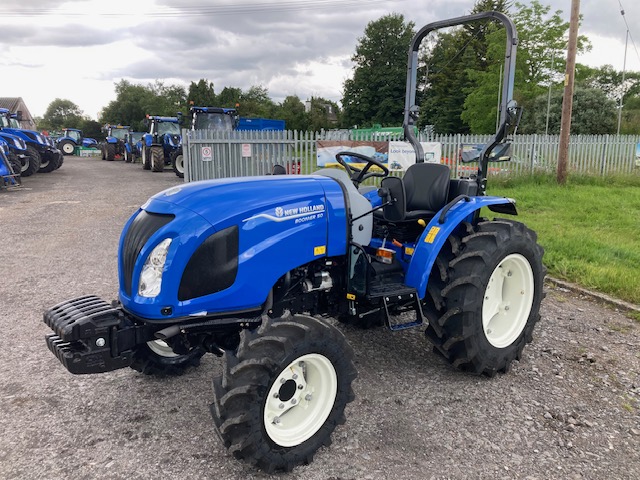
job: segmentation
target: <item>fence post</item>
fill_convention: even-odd
[[[531,173],[533,176],[534,172],[535,163],[536,151],[535,153],[537,142],[537,134],[533,134],[532,139],[532,143],[530,157],[530,161]]]
[[[606,164],[606,158],[609,135],[608,134],[603,136],[603,145],[601,163],[601,176],[605,176]]]

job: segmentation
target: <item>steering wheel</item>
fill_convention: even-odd
[[[356,187],[362,182],[368,178],[375,177],[386,177],[389,173],[388,167],[378,160],[356,152],[343,151],[336,154],[335,157],[338,163],[345,168],[347,173]],[[362,160],[367,164],[361,169],[350,164],[342,157],[346,156],[353,157]],[[369,171],[373,165],[382,170],[381,172],[375,171]]]

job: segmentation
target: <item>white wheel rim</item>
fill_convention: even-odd
[[[74,149],[74,147],[73,145],[69,143],[65,143],[62,148],[65,153],[69,154],[73,153]]]
[[[292,447],[300,444],[312,437],[323,425],[329,416],[333,408],[337,393],[337,374],[330,360],[319,354],[307,354],[297,359],[286,367],[278,376],[272,386],[265,401],[263,418],[266,432],[273,442],[284,447]]]
[[[529,262],[522,254],[511,254],[502,259],[491,275],[485,293],[482,308],[482,318],[484,334],[491,345],[497,348],[505,348],[512,344],[521,334],[525,327],[532,308],[535,287],[533,271]]]
[[[162,340],[156,340],[154,341],[147,342],[147,345],[151,350],[153,352],[160,356],[165,357],[172,358],[180,356],[175,353],[172,349],[167,343]]]
[[[183,155],[177,155],[175,159],[176,164],[176,168],[178,171],[178,172],[182,173],[184,172],[184,168]]]

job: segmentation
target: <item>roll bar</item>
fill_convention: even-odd
[[[408,60],[404,115],[403,126],[405,138],[412,144],[416,155],[416,163],[424,162],[424,152],[414,132],[413,126],[417,120],[419,108],[416,103],[418,53],[421,42],[432,31],[444,28],[476,22],[480,20],[489,19],[500,21],[505,27],[507,36],[504,63],[504,69],[501,96],[499,125],[493,139],[486,145],[481,153],[478,173],[480,190],[482,196],[486,187],[486,175],[490,151],[503,140],[519,118],[518,112],[514,111],[513,91],[515,72],[516,51],[518,42],[516,28],[511,19],[502,13],[490,11],[434,22],[423,27],[415,34],[411,42],[408,54]]]

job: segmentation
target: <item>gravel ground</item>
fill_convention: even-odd
[[[3,335],[0,339],[0,469],[1,479],[237,479],[269,477],[229,456],[215,435],[208,409],[212,396],[210,379],[220,373],[220,361],[207,355],[199,368],[177,378],[152,378],[127,369],[94,376],[71,376],[45,347],[44,335],[50,331],[41,321],[43,310],[59,301],[86,294],[96,294],[109,301],[117,296],[117,243],[123,223],[148,196],[181,182],[172,172],[149,173],[134,165],[68,156],[60,170],[27,178],[21,191],[0,192],[1,243],[4,247],[0,264],[5,279],[0,285]],[[560,288],[549,287],[534,340],[508,374],[489,379],[470,376],[454,370],[435,355],[419,329],[394,334],[381,329],[365,331],[342,327],[355,350],[359,376],[354,385],[356,400],[347,407],[347,423],[335,430],[332,447],[320,449],[313,463],[275,478],[336,480],[375,479],[517,478],[522,479],[640,479],[640,325],[620,312]]]

